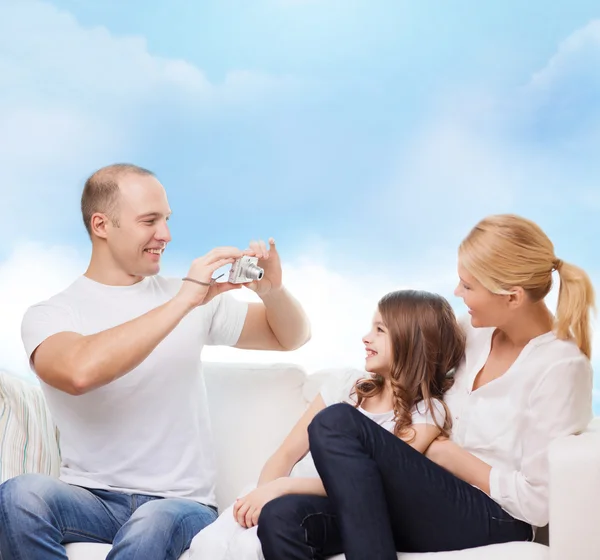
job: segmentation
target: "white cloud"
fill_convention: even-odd
[[[281,353],[240,351],[236,349],[207,347],[204,352],[203,358],[210,361],[253,362],[290,362],[299,363],[310,372],[327,367],[348,365],[360,367],[364,364],[364,351],[361,338],[368,330],[379,298],[389,291],[402,288],[398,281],[391,278],[383,278],[363,273],[345,275],[330,269],[322,263],[302,259],[285,267],[285,284],[293,295],[301,302],[311,321],[312,331],[312,340],[297,351]],[[242,297],[244,292],[236,292],[235,297]]]
[[[376,271],[364,272],[359,270],[354,274],[344,274],[329,267],[324,256],[317,261],[313,258],[301,257],[284,266],[284,282],[291,293],[301,302],[311,321],[313,339],[299,350],[284,353],[274,352],[247,351],[224,347],[206,347],[202,356],[205,361],[268,363],[283,362],[300,364],[310,373],[319,369],[346,365],[360,367],[364,362],[364,353],[361,338],[368,329],[379,298],[389,291],[405,288],[425,289],[445,294],[450,294],[456,281],[453,267],[436,275],[428,274],[426,268],[412,276],[399,270],[399,277],[381,276]],[[3,320],[0,326],[0,368],[22,375],[29,375],[29,369],[20,338],[20,324],[22,316],[28,306],[47,298],[68,286],[76,277],[84,272],[87,266],[87,257],[68,247],[53,247],[40,244],[25,244],[16,248],[8,258],[0,264],[0,307],[3,311]],[[257,300],[256,295],[247,289],[231,293],[235,297],[250,301]],[[555,309],[558,290],[557,285],[546,300],[550,308]],[[600,333],[596,333],[594,343],[596,353],[600,351]],[[453,300],[458,315],[463,309]],[[175,274],[166,269],[165,274]]]
[[[236,95],[239,100],[247,98],[249,92],[276,89],[282,83],[289,83],[289,79],[245,70],[235,70],[228,74],[221,84],[210,82],[202,70],[185,60],[162,57],[150,53],[145,39],[140,36],[116,36],[103,26],[87,27],[80,24],[71,13],[57,9],[50,3],[34,0],[16,0],[3,5],[0,23],[0,67],[5,70],[4,83],[14,89],[26,87],[27,96],[60,103],[66,98],[85,104],[89,109],[96,110],[109,96],[111,109],[129,107],[161,93],[175,95],[190,94],[188,101],[216,101],[222,96],[230,100]]]
[[[443,88],[439,99],[416,130],[400,148],[396,168],[379,196],[368,197],[373,205],[368,212],[384,216],[381,222],[387,225],[391,220],[413,226],[418,235],[434,242],[439,231],[444,230],[450,247],[455,245],[474,223],[487,214],[514,212],[546,223],[556,221],[561,213],[565,223],[578,220],[576,215],[599,206],[598,184],[600,177],[599,160],[596,155],[600,132],[600,20],[596,20],[576,31],[558,46],[556,53],[521,87],[495,92],[476,89],[470,83],[455,90]]]
[[[560,43],[556,52],[542,69],[533,74],[529,86],[533,89],[548,89],[559,83],[569,80],[574,77],[579,78],[585,77],[586,81],[593,80],[600,86],[600,76],[596,69],[600,66],[600,19],[591,21],[583,27],[577,30]]]
[[[67,287],[76,277],[84,272],[87,265],[86,261],[74,250],[68,247],[48,246],[41,244],[28,243],[15,248],[5,261],[0,262],[0,309],[2,309],[2,320],[0,324],[0,368],[22,376],[30,375],[28,363],[22,344],[20,333],[21,320],[25,311],[30,305],[48,298]]]
[[[286,353],[250,351],[221,347],[205,347],[203,360],[234,362],[298,362],[310,372],[326,367],[349,365],[360,367],[363,363],[364,354],[361,338],[367,332],[379,298],[387,292],[405,287],[447,291],[453,287],[445,284],[444,277],[433,277],[428,281],[406,279],[402,284],[394,277],[382,277],[375,272],[358,272],[346,275],[331,269],[324,262],[302,257],[284,267],[285,285],[301,303],[310,317],[312,326],[312,340],[300,350]],[[28,375],[29,369],[20,338],[20,321],[27,307],[52,295],[68,286],[87,266],[87,258],[67,247],[49,247],[42,244],[25,244],[16,248],[0,266],[0,307],[3,311],[3,320],[0,329],[0,367],[21,375]],[[247,289],[232,294],[248,301],[256,299],[256,295]],[[447,279],[451,277],[450,270]]]
[[[0,166],[0,204],[14,209],[0,225],[0,234],[4,237],[22,229],[17,219],[25,215],[48,226],[56,226],[56,217],[64,206],[61,196],[71,192],[73,184],[79,186],[92,170],[108,163],[136,158],[153,136],[147,132],[151,122],[176,123],[185,116],[186,121],[210,113],[244,107],[295,89],[299,84],[292,76],[275,76],[235,68],[219,83],[210,82],[202,71],[188,61],[157,56],[151,53],[143,37],[117,36],[103,27],[87,27],[80,24],[73,15],[48,3],[34,0],[10,0],[2,3],[0,14]]]

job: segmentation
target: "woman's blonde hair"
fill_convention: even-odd
[[[462,266],[493,294],[510,294],[515,287],[522,287],[532,302],[541,301],[547,296],[553,285],[552,273],[557,270],[560,280],[557,310],[555,316],[555,332],[557,337],[564,340],[573,339],[584,354],[590,359],[592,338],[590,313],[595,307],[594,290],[589,276],[581,268],[556,258],[553,244],[540,227],[531,220],[511,214],[489,216],[480,221],[470,232],[459,247],[459,260]]]
[[[451,427],[451,416],[443,398],[444,394],[453,384],[452,372],[459,366],[465,352],[465,336],[448,301],[440,295],[424,291],[410,290],[401,290],[386,294],[378,303],[378,308],[389,334],[392,351],[392,362],[389,374],[393,393],[393,405],[395,421],[394,434],[413,440],[415,433],[412,423],[412,409],[420,403],[432,414],[434,422],[444,436],[448,437]],[[353,391],[356,396],[356,406],[360,406],[363,401],[380,393],[385,387],[385,378],[377,374],[372,377],[358,380]],[[439,399],[447,412],[443,425],[439,425],[432,399]]]

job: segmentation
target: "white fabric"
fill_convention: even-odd
[[[596,550],[592,556],[554,556],[548,547],[536,543],[522,542],[513,542],[498,545],[494,545],[467,550],[435,553],[397,553],[397,560],[529,560],[562,560],[566,558],[580,560],[597,560]],[[76,543],[66,547],[69,560],[105,560],[111,545],[100,544]],[[212,560],[212,557],[194,557],[187,550],[178,560]],[[336,555],[328,560],[345,560],[345,555]],[[253,557],[249,556],[249,560],[261,560],[260,556]],[[249,546],[243,550],[252,554],[252,548]],[[243,556],[232,556],[231,560],[237,560]]]
[[[306,377],[302,369],[294,365],[284,364],[221,364],[205,363],[204,368],[211,416],[219,461],[219,506],[222,512],[243,490],[243,486],[256,480],[261,467],[281,442],[307,405],[316,395],[329,374],[326,370]],[[462,551],[422,554],[398,554],[398,560],[543,560],[596,560],[600,544],[600,511],[593,497],[600,494],[600,425],[593,431],[557,440],[551,445],[550,548],[534,543],[509,543]],[[82,543],[66,545],[70,560],[105,560],[111,545]],[[179,560],[189,560],[187,551]],[[344,556],[338,556],[329,560],[342,560]],[[261,407],[268,409],[261,414]]]
[[[397,560],[513,560],[550,560],[550,552],[548,548],[540,544],[528,542],[513,542],[496,545],[491,545],[483,547],[466,550],[442,552],[430,553],[397,553]],[[328,558],[330,560],[343,560],[346,558],[343,554]],[[567,558],[576,558],[570,556]]]
[[[195,537],[190,548],[190,558],[200,560],[207,558],[214,560],[264,560],[256,532],[256,527],[249,529],[242,528],[233,517],[233,505],[222,512],[216,521]],[[342,402],[357,404],[351,392],[357,380],[369,374],[364,371],[353,369],[330,370],[329,380],[321,388],[320,393],[326,406]],[[319,477],[310,452],[294,466],[290,474],[291,477],[315,478]],[[358,406],[358,410],[375,422],[392,433],[395,427],[393,410],[381,413],[372,413]],[[435,424],[432,413],[423,401],[413,408],[412,417],[413,423],[426,424]],[[445,410],[442,403],[435,400],[431,409],[435,411],[436,418],[441,426],[445,422]],[[245,495],[257,486],[248,486],[239,495]]]
[[[189,313],[139,366],[114,382],[80,396],[73,396],[41,383],[50,410],[60,432],[62,459],[60,479],[68,483],[89,487],[160,496],[188,498],[212,505],[216,504],[215,489],[216,473],[209,416],[200,359],[202,347],[206,344],[232,345],[237,342],[245,320],[247,304],[223,295]],[[181,281],[157,276],[147,277],[133,286],[106,286],[82,276],[63,292],[30,308],[23,319],[22,328],[23,341],[28,357],[47,337],[60,332],[69,331],[90,335],[115,327],[140,316],[170,300],[180,288]]]
[[[557,439],[551,444],[549,457],[551,494],[550,499],[551,559],[556,560],[568,559],[589,560],[598,559],[600,548],[600,510],[596,497],[600,495],[600,418],[595,418],[583,434]]]
[[[35,384],[0,371],[0,484],[10,478],[27,473],[37,473],[57,476],[60,466],[60,455],[57,443],[57,432],[45,401],[39,387]]]
[[[69,560],[105,560],[111,549],[111,545],[107,544],[89,543],[73,543],[66,546],[67,555]],[[189,560],[189,554],[186,550],[179,558],[178,560]]]
[[[264,560],[261,545],[257,535],[257,526],[247,529],[240,526],[233,515],[233,504],[220,514],[218,519],[199,533],[193,540],[189,549],[190,560]],[[253,485],[244,488],[240,495],[245,495],[257,487]]]
[[[461,321],[467,336],[466,356],[456,373],[454,385],[445,398],[453,419],[452,438],[459,445],[493,467],[490,476],[491,495],[509,514],[540,528],[548,523],[548,446],[553,439],[584,431],[592,417],[592,370],[590,362],[580,351],[574,342],[560,340],[551,332],[531,340],[505,374],[474,391],[472,389],[475,378],[486,362],[490,351],[493,328],[473,328],[468,319]]]
[[[296,365],[266,364],[217,364],[205,362],[204,369],[217,462],[217,498],[220,511],[230,505],[246,486],[255,484],[266,461],[283,441],[304,411],[307,405],[302,395],[306,372]]]

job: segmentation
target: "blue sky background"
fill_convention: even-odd
[[[3,367],[20,372],[25,370],[19,336],[20,317],[26,306],[63,287],[85,268],[89,247],[78,210],[82,182],[95,168],[117,161],[130,161],[154,170],[165,185],[174,211],[171,244],[164,260],[166,273],[183,274],[193,258],[220,244],[245,245],[251,238],[275,236],[284,261],[286,281],[313,316],[314,336],[308,347],[292,355],[236,354],[210,348],[206,358],[246,360],[298,360],[310,369],[363,359],[360,340],[378,298],[387,290],[409,285],[439,290],[461,309],[454,297],[456,246],[476,221],[489,213],[515,212],[536,220],[554,240],[558,257],[583,266],[600,286],[600,157],[600,8],[596,2],[577,0],[484,3],[383,0],[205,0],[56,1],[0,0],[0,235],[0,290],[6,319],[0,330]]]

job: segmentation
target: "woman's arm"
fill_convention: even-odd
[[[457,477],[478,488],[490,496],[490,474],[492,467],[465,450],[455,443],[445,438],[441,438],[433,441],[425,453],[427,457],[453,474]]]
[[[540,374],[540,379],[530,394],[528,409],[523,411],[526,421],[516,428],[522,431],[522,451],[519,470],[492,467],[450,441],[435,441],[425,455],[458,477],[486,492],[510,514],[538,527],[548,524],[548,471],[547,456],[550,443],[555,439],[583,431],[591,419],[592,369],[588,360],[583,357],[558,361],[547,371]]]
[[[415,432],[413,441],[407,441],[412,447],[421,453],[425,453],[432,443],[441,433],[440,429],[435,424],[429,424],[424,423],[420,424],[413,424],[412,427]]]

